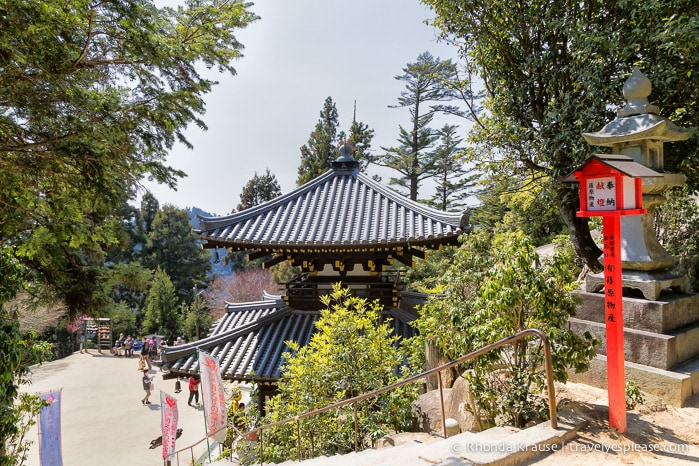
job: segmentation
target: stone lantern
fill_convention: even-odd
[[[669,270],[674,264],[674,258],[660,245],[654,230],[653,219],[657,207],[667,200],[665,195],[671,188],[685,185],[685,175],[663,172],[663,143],[689,139],[692,130],[680,128],[668,119],[658,115],[658,107],[649,103],[648,98],[651,92],[651,81],[636,68],[623,86],[623,94],[628,103],[617,112],[617,117],[597,132],[582,134],[590,145],[611,147],[613,154],[626,155],[638,163],[660,173],[662,176],[642,179],[643,206],[647,209],[648,214],[623,217],[621,225],[622,242],[621,249],[623,287],[639,289],[647,300],[656,300],[663,289],[670,288],[686,293],[687,279],[685,275],[674,274]],[[596,292],[604,287],[604,278],[602,273],[588,275],[586,279],[586,292]]]

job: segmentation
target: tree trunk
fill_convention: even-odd
[[[450,360],[442,354],[438,347],[428,340],[426,339],[425,344],[426,366],[426,370],[428,370],[449,362]],[[450,388],[455,381],[455,372],[452,368],[448,370],[445,370],[441,373],[443,388]],[[436,374],[426,378],[426,387],[427,391],[439,389],[439,382]]]
[[[576,216],[579,206],[579,199],[575,198],[571,195],[571,191],[563,189],[559,192],[558,201],[559,210],[569,230],[571,240],[578,255],[583,259],[585,263],[592,271],[597,273],[602,271],[603,267],[599,260],[602,253],[601,249],[595,244],[590,233],[588,219]]]

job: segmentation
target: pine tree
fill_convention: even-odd
[[[408,64],[403,70],[404,74],[394,77],[406,83],[405,89],[398,99],[398,104],[391,108],[408,108],[410,115],[410,127],[407,131],[403,126],[399,126],[398,147],[382,148],[386,153],[378,158],[376,163],[396,170],[404,176],[393,179],[389,182],[407,189],[410,199],[417,200],[420,181],[434,176],[434,161],[430,149],[438,137],[429,126],[435,114],[441,110],[437,103],[455,100],[454,92],[444,84],[455,77],[457,67],[449,60],[443,60],[433,57],[428,51],[419,55],[416,62]]]
[[[167,273],[159,267],[155,271],[152,284],[146,300],[146,307],[145,318],[142,325],[144,333],[155,333],[163,335],[168,339],[171,340],[182,334],[182,318],[178,304],[178,296],[174,285]]]
[[[193,287],[206,280],[211,267],[209,253],[200,247],[196,239],[191,233],[192,227],[189,220],[189,216],[185,210],[177,208],[171,205],[165,205],[156,215],[153,221],[152,230],[148,237],[147,244],[143,251],[142,260],[144,266],[154,269],[160,267],[166,272],[172,281],[179,296],[184,300],[190,297]]]
[[[478,176],[471,174],[465,169],[462,157],[465,149],[460,146],[462,139],[456,135],[457,126],[446,124],[438,133],[440,138],[438,146],[434,152],[434,180],[436,184],[436,191],[429,203],[436,208],[445,211],[463,207],[465,199],[472,194]]]
[[[308,142],[300,148],[301,154],[301,161],[298,171],[297,185],[301,185],[311,180],[320,175],[329,169],[332,161],[337,158],[338,134],[338,113],[334,102],[331,97],[327,97],[320,113],[320,118],[309,138]]]
[[[263,175],[258,176],[256,172],[251,180],[244,186],[240,196],[240,202],[237,207],[238,212],[257,205],[271,200],[281,195],[281,190],[278,182],[275,176],[270,171],[268,167]]]

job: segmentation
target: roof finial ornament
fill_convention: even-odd
[[[352,148],[351,144],[346,141],[348,140],[343,139],[339,148],[340,157],[335,161],[340,162],[351,162],[355,161],[351,154]]]
[[[652,87],[650,80],[635,66],[634,70],[624,84],[623,89],[623,96],[627,101],[626,105],[617,111],[618,117],[625,117],[642,114],[659,114],[659,109],[657,106],[650,104],[648,100]]]

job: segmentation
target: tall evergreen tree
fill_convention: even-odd
[[[333,160],[337,158],[338,134],[338,114],[336,106],[331,97],[327,97],[320,113],[320,118],[309,138],[308,142],[300,148],[301,154],[301,162],[298,168],[298,172],[297,185],[301,185],[315,178],[329,169]]]
[[[360,163],[360,171],[365,171],[368,165],[374,162],[374,156],[370,153],[371,142],[375,134],[374,130],[369,128],[368,125],[356,120],[356,101],[353,116],[353,120],[349,130],[349,136],[347,140],[352,149],[351,156]],[[345,139],[344,132],[340,136],[341,143]]]
[[[152,230],[153,221],[160,209],[159,202],[151,192],[147,190],[142,197],[140,206],[141,220],[139,226],[144,235],[148,235]]]
[[[142,325],[144,333],[156,333],[164,336],[171,341],[182,334],[183,322],[177,293],[174,285],[167,273],[159,267],[157,267],[153,279],[146,301],[146,307],[145,318]]]
[[[253,178],[244,186],[240,196],[240,202],[237,207],[238,212],[271,200],[281,195],[281,190],[278,182],[274,174],[273,175],[268,167],[263,175],[259,175],[255,172]]]
[[[394,76],[397,80],[405,82],[405,88],[398,99],[398,104],[391,108],[408,108],[410,116],[410,127],[406,130],[403,126],[399,127],[398,147],[382,148],[386,153],[378,157],[375,163],[394,169],[403,175],[399,178],[392,178],[390,182],[407,189],[410,199],[417,200],[421,181],[434,176],[434,161],[430,149],[438,138],[433,129],[429,126],[435,114],[440,111],[439,103],[454,100],[455,96],[452,90],[445,86],[445,82],[455,79],[456,67],[450,60],[441,60],[432,56],[428,51],[417,56],[417,61],[406,66],[402,75]]]
[[[469,173],[464,166],[463,157],[465,149],[460,146],[462,139],[457,136],[457,126],[446,124],[438,131],[439,143],[434,153],[434,180],[436,184],[436,192],[429,203],[436,208],[445,211],[463,207],[465,199],[473,193],[478,175]]]
[[[193,287],[207,281],[211,266],[209,253],[198,245],[196,238],[191,233],[192,227],[189,220],[189,216],[185,210],[177,208],[171,205],[165,205],[156,215],[153,222],[152,229],[142,256],[143,265],[153,270],[160,268],[170,277],[179,297],[186,302],[191,295]]]
[[[255,173],[253,178],[249,180],[243,189],[240,196],[241,200],[237,207],[238,212],[271,200],[281,195],[281,190],[274,173],[273,175],[267,167],[265,174],[260,176]],[[229,251],[223,259],[223,265],[230,265],[232,271],[241,271],[245,269],[261,267],[261,263],[267,258],[261,258],[250,263],[247,258],[248,251]]]

